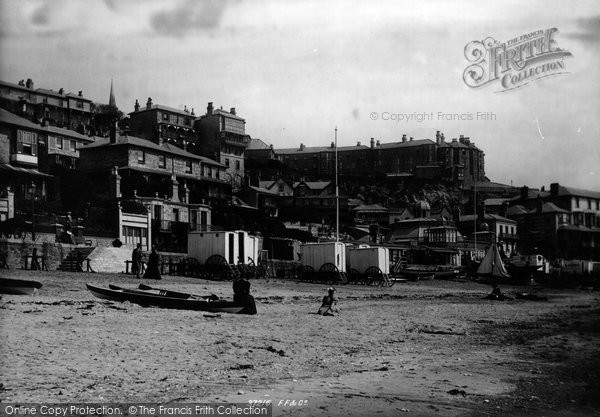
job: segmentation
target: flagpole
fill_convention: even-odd
[[[337,125],[335,128],[335,182],[336,204],[336,242],[339,242],[339,196],[338,173],[338,160],[337,137]]]

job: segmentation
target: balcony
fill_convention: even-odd
[[[13,162],[17,162],[36,165],[38,164],[38,157],[34,155],[29,155],[25,154],[15,153],[16,154],[11,154],[10,160]]]
[[[498,236],[498,240],[519,240],[519,235],[517,234],[504,233],[500,233]]]

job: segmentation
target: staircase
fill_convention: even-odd
[[[66,257],[62,260],[60,265],[58,266],[58,270],[65,271],[74,272],[78,272],[77,267],[78,261],[82,261],[82,266],[83,270],[86,270],[86,264],[85,259],[97,248],[93,247],[85,246],[87,247],[78,247],[71,250]]]

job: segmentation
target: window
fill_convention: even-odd
[[[576,208],[579,208],[580,206],[580,204],[579,197],[577,197],[576,196],[575,201]]]
[[[21,131],[19,129],[17,137],[17,152],[26,155],[30,155],[34,156],[37,155],[37,135],[31,132]]]
[[[56,137],[56,149],[63,149],[63,138],[61,137]]]
[[[168,121],[169,119],[169,114],[167,113],[163,113],[162,116],[163,120]]]
[[[83,102],[81,101],[76,101],[76,107],[79,108],[83,108]]]
[[[185,172],[188,173],[192,173],[192,161],[190,160],[186,160],[185,163]]]
[[[238,160],[236,160],[235,163],[236,170],[240,170],[240,161]]]
[[[166,157],[163,155],[159,155],[159,160],[158,162],[159,168],[166,168]]]
[[[137,152],[137,156],[138,164],[145,164],[145,151],[141,150],[138,150]]]
[[[225,160],[225,164],[228,168],[230,166],[230,162],[228,158],[226,158]]]
[[[76,152],[76,148],[77,142],[75,140],[71,140],[69,144],[70,146],[70,150],[74,152],[75,150]]]
[[[280,193],[284,193],[285,189],[284,184],[278,184],[278,192]]]
[[[207,167],[206,174],[207,176],[212,178],[212,167]]]

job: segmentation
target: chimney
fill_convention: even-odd
[[[357,147],[360,147],[361,146],[361,142],[359,141],[357,141]]]
[[[508,201],[504,201],[501,205],[500,210],[500,214],[501,216],[506,218],[507,216],[508,205],[509,205]]]
[[[403,143],[407,141],[407,137],[405,133],[404,135],[403,133],[402,140]]]
[[[213,106],[213,102],[209,102],[207,108],[207,115],[212,115],[213,113],[214,108]]]
[[[82,90],[80,90],[79,89],[78,94],[79,97],[83,97],[82,92]]]
[[[380,140],[377,140],[376,143],[376,147],[380,147]]]
[[[34,86],[34,84],[31,78],[28,78],[26,84],[26,88],[29,89],[33,90]]]
[[[194,109],[193,107],[191,110],[191,116],[195,116]]]
[[[409,141],[413,141],[414,138],[411,136],[409,140]]]
[[[551,183],[550,186],[550,194],[553,198],[554,197],[558,196],[559,187],[559,183]]]
[[[111,171],[111,191],[110,189],[111,196],[109,197],[117,199],[121,197],[120,182],[121,178],[118,172],[118,167],[114,165]]]
[[[235,107],[231,107],[230,112],[232,115],[236,115],[236,111]]]
[[[439,145],[441,142],[441,135],[439,129],[436,133],[436,143]]]
[[[335,147],[335,143],[333,142],[331,142],[330,147],[332,149],[336,148]]]
[[[536,204],[536,212],[538,213],[542,213],[543,209],[543,200],[540,194],[537,195]]]
[[[452,141],[452,143],[457,143],[458,139],[457,141],[457,138],[453,138]]]
[[[117,140],[117,123],[118,122],[114,121],[110,123],[109,137],[109,141],[111,144],[115,144]]]
[[[179,197],[179,187],[178,189],[179,184],[174,173],[171,176],[171,182],[172,190],[171,201],[176,202],[180,202]]]
[[[522,186],[520,190],[520,196],[522,200],[524,200],[528,199],[529,192],[529,188],[526,186]]]
[[[58,94],[63,95],[64,93],[64,89],[62,88],[60,88],[58,92]]]
[[[139,111],[140,107],[140,105],[137,99],[136,100],[134,106],[134,111],[137,112]]]
[[[464,144],[466,145],[470,145],[470,137],[464,137]]]
[[[444,133],[441,134],[440,143],[444,143],[445,139],[445,137]]]
[[[148,99],[146,105],[146,110],[150,110],[152,107],[152,103],[153,105],[151,97],[148,97]]]
[[[465,143],[464,139],[464,135],[461,134],[459,137],[459,142],[464,144]]]
[[[370,147],[373,148],[375,147],[375,142],[374,138],[371,138],[370,141]]]
[[[301,142],[299,150],[302,151],[304,151],[305,147],[306,146],[302,143]]]

